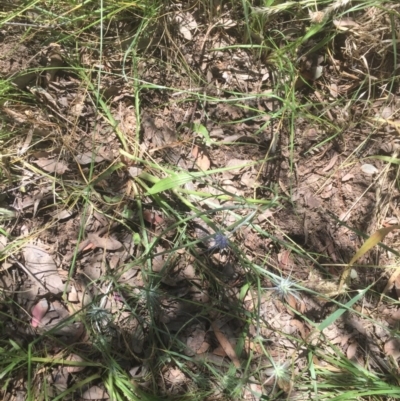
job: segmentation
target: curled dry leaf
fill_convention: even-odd
[[[39,158],[38,160],[34,161],[34,163],[44,170],[50,173],[55,173],[60,175],[64,174],[67,170],[69,170],[66,164],[60,160],[43,158]]]

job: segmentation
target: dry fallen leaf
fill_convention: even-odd
[[[73,215],[72,211],[68,209],[65,209],[58,211],[52,216],[56,219],[60,221],[65,220],[69,218]]]
[[[197,29],[197,23],[196,21],[191,14],[187,13],[179,13],[175,16],[175,20],[178,25],[178,27],[179,31],[184,38],[189,41],[193,39],[191,32],[193,30]]]
[[[31,273],[38,280],[45,286],[48,291],[56,294],[64,291],[65,287],[58,272],[56,264],[51,256],[43,249],[36,245],[29,243],[22,250],[25,261],[25,266]]]
[[[322,172],[326,172],[330,170],[335,164],[339,156],[337,153],[331,158],[331,159],[327,166],[325,166],[322,170]]]
[[[81,396],[82,399],[87,400],[98,400],[109,399],[109,395],[107,394],[106,390],[101,388],[98,386],[92,386],[84,392]]]
[[[68,366],[67,368],[67,372],[70,373],[76,373],[81,371],[85,369],[85,366]],[[84,362],[83,358],[76,354],[70,354],[66,360],[68,361],[79,362]]]
[[[162,216],[155,212],[150,210],[143,210],[143,216],[144,220],[153,225],[162,225],[164,222],[164,220]]]
[[[332,97],[337,98],[339,94],[339,90],[338,85],[337,85],[333,83],[328,87],[330,92],[330,93]]]
[[[79,164],[84,165],[91,164],[92,162],[95,163],[99,163],[103,161],[104,159],[103,157],[98,154],[94,154],[93,152],[89,151],[84,153],[83,153],[76,156],[76,160]]]
[[[301,337],[306,340],[308,333],[306,330],[305,324],[301,321],[296,319],[294,319],[289,323],[293,326],[297,328],[300,333]]]
[[[354,176],[354,175],[350,173],[345,174],[342,178],[342,182],[345,182],[350,180],[355,177]]]
[[[391,356],[393,356],[394,359],[396,359],[400,357],[400,340],[396,339],[397,338],[393,338],[391,339],[385,343],[384,347],[384,351],[386,355]]]
[[[353,360],[355,359],[358,346],[358,343],[356,342],[351,342],[353,343],[349,344],[346,354],[346,355],[349,360]]]
[[[225,29],[229,29],[236,26],[238,22],[228,18],[222,18],[219,22],[220,25]]]
[[[67,371],[66,367],[59,366],[59,367],[54,370],[53,374],[49,378],[49,383],[60,393],[64,391],[68,388],[69,374]]]
[[[1,234],[0,235],[0,252],[4,250],[7,245],[8,242],[8,238],[5,236]]]
[[[131,177],[134,178],[140,175],[143,171],[144,170],[139,167],[135,166],[131,166],[133,167],[129,167],[128,171]]]
[[[363,172],[368,175],[373,175],[379,172],[379,170],[374,166],[370,164],[363,164],[361,167],[362,172]]]
[[[231,159],[226,163],[225,167],[233,168],[232,169],[229,170],[229,174],[234,175],[240,174],[240,173],[244,167],[245,168],[247,164],[251,163],[251,160],[249,160],[243,159],[245,160],[237,159]],[[236,168],[233,167],[238,167]]]
[[[189,349],[190,352],[197,353],[202,353],[206,351],[199,352],[199,349],[201,349],[204,342],[205,337],[206,333],[205,330],[204,330],[200,328],[196,328],[187,339],[186,344]]]
[[[356,28],[360,25],[351,18],[343,18],[339,19],[334,19],[333,22],[334,26],[341,30],[346,30],[352,28]]]
[[[65,173],[68,169],[67,165],[63,162],[55,159],[40,158],[37,160],[33,162],[47,172],[51,173],[55,173],[61,175]]]
[[[192,150],[192,155],[195,159],[197,165],[199,169],[205,171],[209,169],[211,164],[209,157],[204,153],[206,152],[201,151],[198,146],[195,145]]]
[[[101,237],[98,235],[93,233],[89,233],[88,235],[88,239],[94,246],[95,247],[102,248],[110,251],[114,251],[122,248],[122,244],[117,240],[111,237]]]
[[[44,316],[45,316],[49,309],[49,305],[47,299],[43,298],[33,306],[31,312],[32,317],[31,326],[35,328],[39,326]]]
[[[216,322],[213,322],[211,325],[214,331],[214,333],[218,341],[228,357],[229,357],[236,368],[240,368],[241,365],[239,360],[234,349],[227,338],[222,332],[219,328]]]
[[[242,184],[249,188],[253,188],[256,182],[256,176],[251,170],[244,172],[240,179],[241,184]]]

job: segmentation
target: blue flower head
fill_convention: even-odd
[[[229,247],[229,242],[228,237],[221,233],[222,232],[217,232],[214,237],[214,241],[215,243],[213,247],[213,248],[217,248],[221,250],[223,250]]]

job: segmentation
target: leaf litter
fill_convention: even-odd
[[[225,10],[207,26],[197,11],[175,7],[168,15],[164,34],[158,36],[157,28],[149,28],[152,37],[139,47],[157,46],[171,56],[166,39],[177,27],[177,34],[171,36],[188,66],[203,75],[207,85],[197,90],[205,100],[201,106],[191,98],[192,83],[177,63],[164,69],[163,56],[141,57],[137,66],[141,81],[153,83],[140,93],[141,116],[132,103],[134,87],[111,73],[100,76],[102,94],[108,103],[108,114],[98,114],[83,82],[64,67],[69,66],[61,45],[40,49],[13,42],[13,36],[23,35],[16,27],[7,27],[7,39],[0,46],[3,55],[13,50],[18,64],[1,56],[0,71],[13,79],[19,90],[30,91],[37,103],[1,106],[10,128],[24,125],[24,140],[18,143],[17,155],[40,167],[16,185],[5,185],[4,210],[16,210],[5,221],[3,229],[11,234],[3,246],[5,254],[15,238],[26,240],[29,234],[40,242],[27,241],[3,266],[4,283],[28,314],[12,311],[38,335],[54,334],[73,347],[66,360],[80,360],[80,341],[93,350],[105,338],[111,353],[145,390],[156,383],[158,395],[181,395],[198,384],[189,376],[210,363],[228,375],[230,363],[239,371],[247,363],[256,372],[246,393],[259,399],[280,389],[288,395],[295,394],[300,374],[307,362],[298,352],[298,340],[312,344],[313,327],[336,311],[328,294],[337,287],[341,272],[336,267],[348,263],[361,245],[361,237],[337,224],[345,216],[347,226],[375,233],[373,222],[365,222],[365,216],[382,209],[378,191],[364,190],[384,167],[379,158],[374,166],[359,161],[383,152],[376,142],[362,147],[360,137],[371,130],[356,101],[343,108],[338,103],[343,96],[351,96],[365,77],[374,74],[361,62],[356,73],[347,68],[353,48],[361,54],[379,52],[372,38],[368,46],[359,39],[365,26],[346,17],[331,20],[350,46],[335,45],[335,52],[315,57],[300,45],[299,74],[304,80],[294,83],[296,102],[311,100],[312,119],[294,116],[293,132],[274,115],[282,104],[280,95],[275,99],[274,73],[267,55],[260,54],[257,60],[241,46],[236,30],[240,25],[233,10]],[[397,306],[385,300],[386,315],[364,303],[363,307],[377,323],[370,327],[367,319],[344,316],[322,331],[354,363],[365,364],[364,346],[397,359],[399,350],[386,321],[396,321]],[[172,187],[159,192],[150,190],[161,179],[168,179],[169,169],[177,169],[177,174],[207,171],[221,168],[212,178],[198,175],[178,195],[190,190],[196,212],[179,198]],[[375,102],[373,117],[386,121],[376,132],[389,143],[396,138],[396,106]],[[83,48],[77,58],[83,65],[111,71],[127,61],[108,47],[110,59],[101,61],[90,48]],[[81,371],[70,366],[54,370],[55,395],[72,387]],[[260,202],[253,223],[228,232],[227,227],[247,214],[244,199]],[[357,291],[378,280],[375,269],[362,270],[349,285]],[[82,388],[81,399],[106,399],[110,397],[102,385],[93,383]],[[168,363],[159,350],[170,350],[176,354],[185,347],[194,362],[181,369],[187,359],[179,359],[179,364]],[[246,280],[252,263],[260,268],[259,297]],[[383,184],[396,210],[398,190],[390,185],[396,174],[390,170]],[[132,159],[124,158],[122,169],[107,169],[128,147],[119,138],[128,138]],[[396,277],[385,277],[390,286],[375,289],[398,301]],[[209,388],[215,397],[221,394],[218,381],[210,373]],[[286,34],[279,18],[269,21],[275,30]],[[329,10],[311,16],[310,21],[323,21]],[[392,261],[389,253],[381,258],[381,265]],[[155,86],[175,88],[162,94]],[[318,367],[327,362],[321,356],[314,361]],[[154,367],[163,360],[163,369],[156,373]],[[56,356],[57,346],[45,348]],[[238,339],[244,338],[245,347],[240,349]],[[144,377],[154,373],[153,383]],[[351,114],[358,120],[355,131]],[[264,210],[260,201],[271,202]],[[386,72],[384,61],[378,75]],[[371,362],[372,373],[380,369]],[[259,368],[274,361],[272,368]],[[351,158],[355,148],[359,159]],[[396,218],[387,210],[387,219]],[[252,351],[256,362],[248,359]],[[339,135],[335,126],[344,128]],[[140,143],[132,145],[136,135]],[[333,351],[325,344],[326,353]],[[272,279],[270,273],[281,275]]]

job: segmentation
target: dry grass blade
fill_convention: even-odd
[[[341,291],[349,276],[352,267],[355,262],[376,245],[381,242],[382,242],[386,235],[395,230],[400,229],[400,225],[395,225],[390,227],[385,227],[377,231],[366,240],[365,242],[352,258],[348,265],[342,274],[339,285],[339,291]]]

